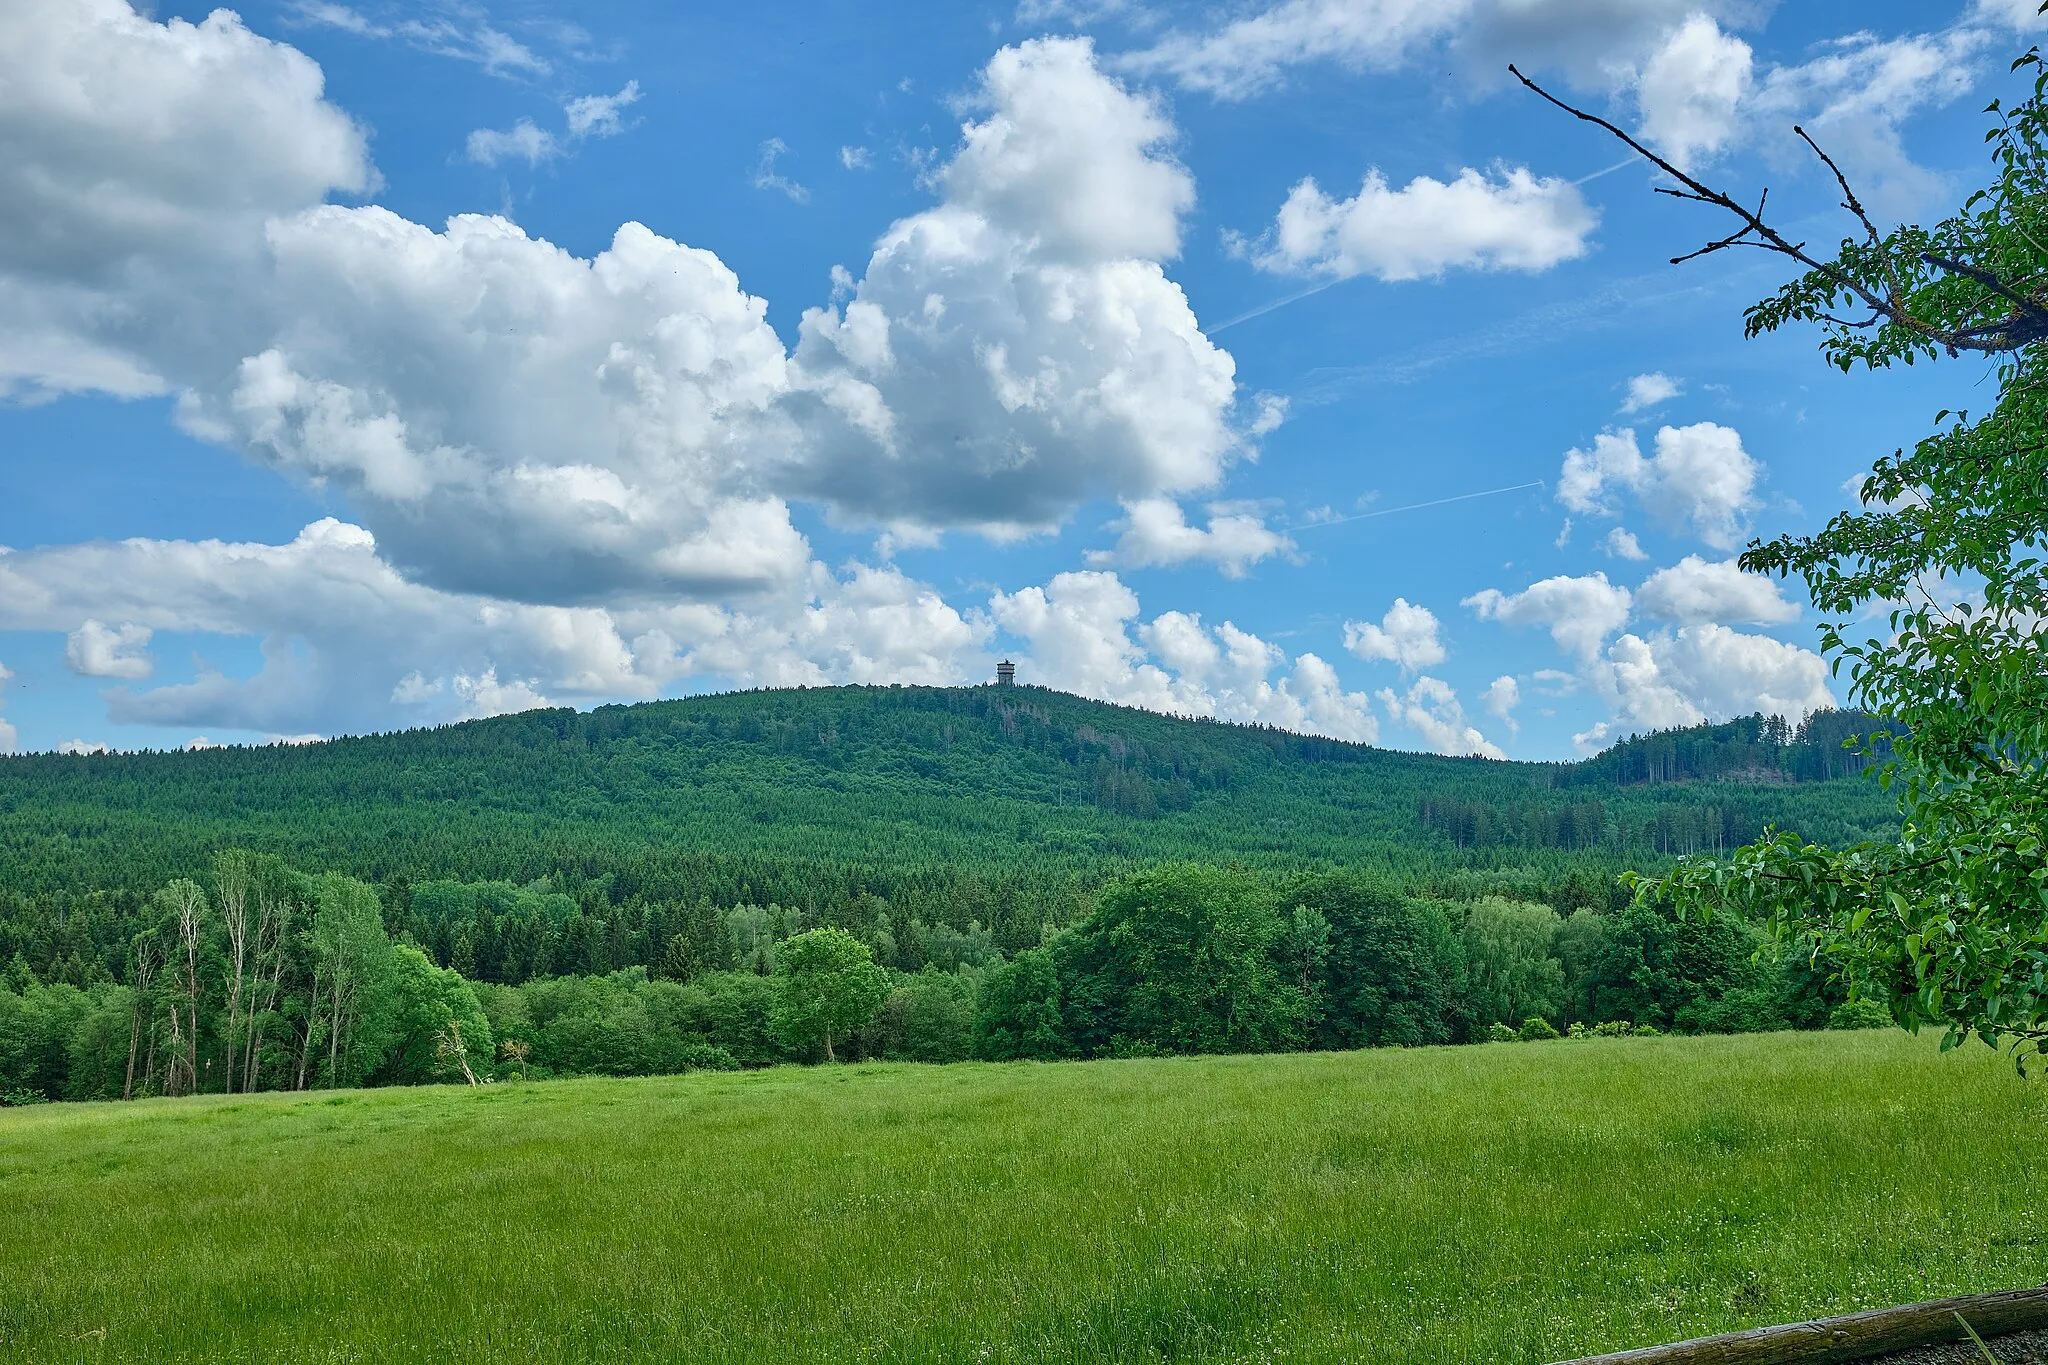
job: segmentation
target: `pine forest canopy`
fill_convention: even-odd
[[[0,759],[0,892],[152,891],[173,876],[199,876],[217,850],[237,845],[371,880],[612,878],[614,894],[816,904],[821,898],[982,881],[1065,887],[1095,883],[1121,869],[1164,860],[1232,861],[1273,869],[1369,864],[1413,881],[1520,869],[1551,878],[1573,868],[1604,878],[1681,853],[1733,847],[1772,825],[1829,841],[1885,836],[1886,804],[1867,782],[1815,780],[1850,774],[1859,760],[1840,745],[1858,718],[1823,712],[1795,732],[1760,717],[1631,739],[1582,764],[1513,763],[1396,752],[1265,729],[1170,717],[1039,689],[853,687],[748,692],[594,710],[543,710],[440,728],[293,746],[80,756],[34,755]]]

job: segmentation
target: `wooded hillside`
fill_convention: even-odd
[[[18,893],[141,890],[205,870],[214,851],[238,845],[369,880],[611,878],[617,894],[801,904],[867,890],[892,897],[972,895],[961,882],[1052,888],[1160,860],[1238,861],[1268,869],[1369,864],[1411,879],[1520,868],[1550,879],[1574,868],[1601,875],[1667,855],[1736,845],[1776,822],[1815,839],[1843,842],[1883,834],[1890,807],[1870,782],[1800,780],[1847,768],[1853,757],[1824,742],[1761,744],[1739,724],[1632,741],[1584,764],[1508,763],[1397,752],[1268,730],[1174,718],[1036,688],[851,688],[749,692],[591,711],[544,710],[445,727],[288,747],[0,759],[0,887]],[[1651,786],[1639,750],[1684,748],[1687,762]],[[1684,772],[1725,780],[1671,781]]]

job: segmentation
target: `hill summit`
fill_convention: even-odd
[[[1871,783],[1798,780],[1820,772],[1808,758],[1819,740],[1766,734],[1762,719],[1630,741],[1584,764],[1506,762],[1399,752],[1268,729],[1168,716],[1032,687],[933,688],[888,686],[751,691],[582,711],[547,710],[312,745],[81,756],[29,755],[0,760],[0,883],[24,890],[159,886],[166,877],[199,871],[213,850],[236,843],[376,880],[445,876],[529,879],[561,871],[632,879],[657,861],[723,866],[744,877],[787,863],[836,866],[857,882],[944,868],[1091,880],[1132,864],[1164,860],[1238,861],[1255,866],[1373,864],[1398,869],[1584,864],[1601,870],[1749,840],[1769,821],[1834,841],[1883,831],[1888,808]],[[1701,782],[1640,781],[1645,746],[1680,750]]]

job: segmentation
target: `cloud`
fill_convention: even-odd
[[[807,551],[782,502],[746,483],[751,442],[776,439],[773,409],[785,387],[785,356],[760,303],[717,258],[628,223],[597,257],[583,261],[497,217],[461,216],[439,234],[382,209],[327,206],[271,224],[274,292],[296,305],[262,349],[230,367],[231,382],[190,392],[180,412],[187,430],[240,448],[263,465],[346,491],[392,562],[435,587],[536,601],[578,602],[618,593],[676,594],[697,599],[790,587],[802,573]]]
[[[327,518],[284,545],[155,539],[65,546],[0,556],[0,627],[73,635],[77,660],[130,683],[107,693],[110,720],[292,735],[426,723],[513,706],[646,698],[685,678],[750,684],[903,679],[955,682],[982,675],[998,620],[1037,626],[1029,667],[1135,701],[1370,740],[1378,731],[1370,703],[1313,654],[1286,655],[1229,624],[1184,628],[1082,612],[1090,593],[1115,606],[1115,575],[1070,575],[965,612],[889,567],[823,568],[789,518],[792,497],[909,540],[964,526],[1003,536],[1056,524],[1089,498],[1114,496],[1134,508],[1214,486],[1279,412],[1255,396],[1240,407],[1231,357],[1211,345],[1166,269],[1194,194],[1162,105],[1104,76],[1085,40],[1027,42],[990,61],[957,154],[930,174],[940,202],[890,227],[842,307],[806,313],[793,356],[719,259],[629,222],[595,255],[580,258],[494,215],[459,215],[437,230],[378,207],[324,202],[377,185],[361,129],[324,100],[319,67],[221,11],[201,24],[149,22],[115,0],[40,1],[21,14],[0,57],[0,207],[22,231],[0,232],[0,376],[20,390],[176,394],[179,425],[347,504],[357,525]],[[1243,568],[1286,545],[1245,508],[1216,504],[1203,531],[1160,517],[1128,548]],[[244,677],[203,664],[190,681],[144,686],[143,631],[257,639],[263,663]],[[1093,673],[1059,622],[1078,613],[1140,655]],[[1208,639],[1217,660],[1166,673],[1131,639]],[[559,137],[607,129],[606,110],[586,105]],[[397,24],[350,9],[371,36],[403,36]]]
[[[237,681],[205,666],[192,682],[110,693],[110,717],[118,723],[191,724],[294,734],[315,728],[384,729],[398,715],[385,702],[405,673],[482,675],[493,667],[586,696],[653,696],[657,680],[640,667],[611,614],[596,608],[527,607],[442,592],[405,580],[377,556],[374,539],[360,528],[329,519],[314,523],[287,545],[141,540],[90,543],[19,552],[0,558],[0,629],[69,631],[73,666],[139,681],[148,661],[130,653],[155,630],[259,638],[265,663],[255,676]],[[129,623],[116,633],[96,624],[106,618]],[[427,718],[453,718],[452,708]]]
[[[335,28],[360,37],[401,42],[423,52],[475,64],[493,75],[505,77],[548,75],[552,65],[525,46],[465,9],[451,6],[448,16],[413,17],[391,20],[372,18],[359,9],[323,0],[299,0],[288,7],[292,16],[302,23]]]
[[[69,740],[58,742],[55,752],[62,755],[73,756],[88,756],[108,753],[112,751],[107,743],[74,738]]]
[[[1344,641],[1346,649],[1361,659],[1395,661],[1405,672],[1414,672],[1443,661],[1447,654],[1439,638],[1439,619],[1426,607],[1416,606],[1398,597],[1379,623],[1347,621],[1344,626]]]
[[[2021,32],[2035,32],[2048,28],[2048,16],[2042,13],[2038,0],[1976,0],[1972,13],[1979,22],[1999,24]]]
[[[1518,733],[1519,727],[1513,714],[1521,702],[1521,693],[1517,679],[1511,675],[1504,675],[1495,679],[1482,693],[1481,700],[1487,711],[1495,716],[1508,726],[1511,734]]]
[[[1632,600],[1628,589],[1609,583],[1603,572],[1581,577],[1557,576],[1541,581],[1514,595],[1488,588],[1462,601],[1482,619],[1492,619],[1513,627],[1546,627],[1559,648],[1583,662],[1596,658],[1604,640],[1626,624]]]
[[[1924,199],[1938,189],[1938,178],[1906,157],[1898,129],[1918,110],[1955,99],[1988,73],[2010,30],[2040,31],[2029,0],[1979,0],[1959,21],[1934,32],[1889,38],[1859,31],[1825,44],[1807,61],[1765,66],[1731,29],[1760,26],[1774,7],[1766,0],[1280,0],[1209,29],[1171,31],[1150,47],[1120,59],[1124,69],[1167,78],[1220,99],[1240,100],[1277,88],[1297,66],[1328,63],[1350,71],[1383,71],[1449,63],[1475,91],[1498,87],[1509,60],[1531,74],[1557,73],[1579,91],[1633,105],[1639,134],[1682,166],[1740,148],[1764,148],[1778,161],[1815,173],[1809,157],[1789,134],[1794,122],[1813,130],[1865,184],[1865,200],[1902,205]]]
[[[0,754],[10,754],[16,751],[19,740],[18,730],[2,716],[0,716]],[[4,664],[0,664],[0,685],[12,679],[14,675]],[[4,709],[5,699],[0,697],[0,709]]]
[[[1012,594],[997,593],[990,601],[991,616],[1002,628],[1030,645],[1032,668],[1021,671],[1025,680],[1104,699],[1162,710],[1176,710],[1172,680],[1162,669],[1147,661],[1145,652],[1129,635],[1129,623],[1139,615],[1138,597],[1113,574],[1093,571],[1061,573],[1043,587],[1029,587]],[[1184,668],[1191,656],[1180,656]]]
[[[979,612],[962,613],[947,603],[936,590],[891,568],[851,565],[842,580],[814,566],[809,595],[793,608],[779,603],[709,616],[700,610],[681,613],[659,628],[664,639],[671,630],[680,643],[678,666],[693,675],[714,675],[752,686],[779,686],[901,682],[943,686],[987,678],[991,661],[986,651],[994,626]]]
[[[1582,255],[1599,217],[1572,183],[1558,178],[1537,178],[1527,168],[1500,166],[1485,174],[1468,167],[1449,183],[1420,175],[1396,191],[1375,168],[1354,198],[1333,201],[1312,178],[1299,181],[1280,210],[1274,227],[1249,249],[1256,265],[1270,271],[1345,279],[1366,273],[1386,282],[1438,277],[1450,269],[1541,271]]]
[[[1451,756],[1476,756],[1504,760],[1505,754],[1467,721],[1454,689],[1439,679],[1425,675],[1417,679],[1404,695],[1389,689],[1382,689],[1378,695],[1389,716],[1420,734],[1430,751]]]
[[[1542,626],[1577,666],[1578,676],[1545,669],[1533,675],[1547,691],[1560,696],[1584,686],[1608,703],[1613,715],[1573,738],[1581,752],[1592,752],[1626,727],[1661,729],[1765,711],[1797,720],[1816,708],[1833,705],[1826,663],[1816,652],[1764,636],[1731,630],[1724,622],[1784,623],[1797,619],[1801,609],[1784,599],[1774,581],[1741,572],[1733,560],[1717,563],[1691,556],[1651,575],[1634,595],[1600,576],[1548,578],[1515,595],[1489,589],[1464,600],[1480,617],[1519,627]],[[1513,678],[1501,678],[1488,691],[1489,708],[1504,719],[1521,696]],[[1648,619],[1674,623],[1675,629],[1621,633],[1635,610]]]
[[[1128,258],[1171,259],[1179,254],[1180,216],[1194,205],[1193,178],[1164,151],[1176,132],[1156,100],[1129,92],[1100,73],[1088,39],[1050,39],[1003,49],[984,70],[979,98],[989,116],[963,128],[964,146],[938,176],[948,203],[991,222],[1027,227],[1036,245],[1051,257],[1078,262]]]
[[[752,179],[755,188],[781,193],[792,202],[800,205],[808,202],[811,193],[806,187],[788,178],[777,169],[777,162],[790,151],[787,145],[780,137],[772,137],[761,143],[759,158]]]
[[[536,126],[530,119],[520,118],[510,130],[477,129],[468,134],[465,156],[473,163],[494,167],[504,161],[519,159],[526,161],[529,166],[536,166],[561,154],[562,146],[552,134]]]
[[[1859,194],[1879,211],[1904,212],[1942,202],[1953,192],[1944,174],[1915,164],[1905,148],[1900,125],[1923,109],[1942,106],[1968,94],[1990,63],[1986,59],[2003,53],[2003,36],[1981,29],[1959,27],[1939,33],[1880,40],[1869,34],[1851,35],[1805,65],[1772,71],[1756,93],[1755,116],[1763,126],[1784,129],[1797,120],[1857,179]],[[1810,156],[1802,144],[1793,144],[1780,132],[1774,151],[1779,162]]]
[[[476,129],[469,134],[466,144],[466,156],[472,162],[490,167],[517,158],[533,167],[566,154],[569,144],[537,126],[530,118],[521,117],[510,130]],[[613,137],[624,130],[619,111],[640,99],[638,81],[630,81],[615,95],[584,95],[563,104],[568,143],[579,142],[591,137]]]
[[[1660,405],[1682,395],[1684,391],[1684,385],[1659,371],[1634,376],[1628,381],[1626,398],[1621,408],[1622,413],[1632,414]]]
[[[1797,620],[1802,610],[1784,598],[1775,579],[1743,572],[1734,559],[1710,563],[1690,554],[1678,563],[1653,573],[1635,593],[1636,607],[1649,619],[1686,623],[1715,622],[1783,623]]]
[[[213,726],[277,733],[359,731],[435,722],[545,704],[652,698],[668,683],[695,677],[750,687],[901,680],[953,685],[984,674],[989,623],[949,607],[933,589],[891,570],[852,565],[843,577],[811,563],[794,591],[742,609],[672,602],[577,606],[530,605],[440,590],[406,579],[380,557],[375,540],[361,528],[326,518],[284,545],[144,540],[88,543],[0,555],[0,630],[68,631],[87,645],[111,635],[138,645],[152,630],[259,639],[264,663],[250,678],[232,678],[205,666],[192,682],[110,693],[110,717],[118,723]],[[82,624],[102,619],[135,623],[117,632]]]
[[[1126,59],[1133,70],[1170,76],[1183,86],[1225,99],[1243,99],[1278,85],[1288,67],[1311,61],[1332,60],[1353,69],[1388,68],[1398,64],[1411,49],[1451,31],[1469,7],[1467,0],[1290,0],[1233,22],[1209,34],[1170,33],[1153,48]]]
[[[1636,536],[1625,528],[1617,526],[1611,529],[1599,544],[1602,551],[1611,557],[1633,561],[1647,560],[1647,552],[1643,550]]]
[[[67,637],[66,660],[74,672],[87,677],[141,680],[153,673],[153,664],[146,651],[153,632],[149,627],[130,623],[109,627],[94,619],[88,619]]]
[[[1594,687],[1616,708],[1616,716],[1573,738],[1582,753],[1597,749],[1625,728],[1662,729],[1728,719],[1758,712],[1780,715],[1795,723],[1811,712],[1838,704],[1829,687],[1827,662],[1812,651],[1767,637],[1735,631],[1721,624],[1701,623],[1647,636],[1625,634],[1617,639],[1591,674]]]
[[[959,155],[932,176],[943,202],[895,224],[882,236],[849,304],[805,313],[795,354],[796,417],[815,438],[776,479],[788,492],[828,503],[848,519],[976,528],[1001,536],[1053,525],[1095,491],[1132,503],[1212,487],[1252,437],[1235,426],[1234,363],[1203,335],[1182,291],[1160,265],[1179,248],[1179,217],[1193,201],[1192,180],[1165,150],[1173,130],[1154,100],[1125,90],[1102,74],[1087,40],[1054,38],[1003,49],[985,69],[977,97],[987,116],[965,126]]]
[[[1736,137],[1739,127],[1738,108],[1751,91],[1754,60],[1749,44],[1723,32],[1711,17],[1697,13],[1676,29],[1643,66],[1637,91],[1643,137],[1683,170],[1691,168],[1699,159],[1720,151]]]
[[[1282,85],[1290,68],[1324,62],[1354,71],[1389,70],[1450,53],[1473,82],[1497,83],[1501,65],[1514,59],[1527,71],[1561,67],[1576,83],[1611,88],[1619,84],[1691,16],[1750,17],[1759,7],[1747,0],[1285,0],[1206,32],[1172,31],[1151,48],[1125,59],[1133,70],[1170,77],[1183,86],[1227,100],[1244,99]]]
[[[840,148],[839,155],[842,166],[849,170],[867,170],[873,167],[873,154],[869,148],[862,146],[844,145]]]
[[[1213,563],[1226,578],[1244,578],[1250,566],[1274,555],[1292,554],[1297,549],[1291,538],[1266,526],[1262,518],[1244,504],[1219,503],[1209,506],[1210,521],[1206,529],[1189,526],[1182,506],[1170,499],[1142,499],[1126,504],[1124,519],[1112,526],[1120,531],[1118,542],[1110,551],[1088,551],[1088,561],[1096,566],[1151,567],[1176,567],[1195,562]]]
[[[26,258],[28,232],[0,238],[0,302],[13,302],[0,370],[30,388],[177,393],[184,429],[346,499],[391,565],[441,590],[568,606],[634,595],[726,602],[799,590],[809,550],[789,522],[788,498],[823,502],[836,518],[902,530],[972,527],[1000,536],[1056,525],[1087,498],[1157,499],[1211,487],[1269,423],[1270,404],[1240,416],[1232,359],[1211,345],[1159,261],[1176,249],[1193,182],[1169,154],[1172,128],[1155,102],[1105,78],[1085,40],[1046,41],[1003,50],[989,64],[957,157],[932,173],[943,202],[890,228],[844,307],[807,312],[794,359],[731,271],[714,256],[627,223],[595,257],[577,257],[497,216],[459,215],[438,232],[383,209],[319,203],[326,193],[373,184],[359,129],[321,100],[318,67],[219,14],[202,26],[152,24],[113,4],[109,24],[79,24],[57,6],[0,56],[40,52],[37,68],[139,71],[114,97],[166,148],[186,134],[198,141],[137,164],[128,127],[74,111],[60,89],[27,79],[3,86],[0,135],[33,159],[62,144],[67,155],[23,171],[27,197],[71,187],[31,221],[55,220],[76,258],[72,279],[52,285],[49,262]],[[179,161],[191,163],[188,224],[157,208],[119,235],[108,226]],[[179,42],[203,48],[219,79],[188,85],[158,77]],[[1228,564],[1246,557],[1212,538],[1207,543]]]
[[[458,675],[452,680],[452,692],[462,703],[458,719],[475,719],[547,707],[553,704],[536,690],[537,680],[515,680],[500,684],[495,667],[487,667],[480,676]]]
[[[1297,656],[1287,677],[1272,676],[1288,662],[1284,651],[1226,622],[1213,630],[1193,615],[1170,611],[1130,632],[1139,615],[1138,597],[1112,573],[1085,571],[1059,574],[1046,584],[992,597],[989,614],[1002,629],[1029,645],[1019,679],[1110,701],[1180,714],[1259,723],[1356,742],[1374,743],[1379,730],[1365,694],[1344,691],[1333,668],[1311,652]]]
[[[261,249],[265,221],[337,191],[362,194],[378,185],[362,129],[323,98],[321,69],[295,49],[253,35],[230,10],[216,10],[201,23],[145,21],[121,0],[26,0],[9,8],[7,42],[0,45],[0,316],[0,398],[17,388],[31,396],[91,388],[127,398],[166,391],[165,353],[217,354],[219,330],[241,321],[233,269]],[[156,304],[165,294],[206,299],[212,309],[162,309]]]
[[[1562,464],[1557,500],[1573,513],[1615,515],[1614,493],[1633,493],[1638,503],[1671,530],[1689,530],[1710,546],[1732,550],[1747,532],[1746,516],[1755,506],[1755,486],[1761,469],[1743,448],[1739,432],[1710,422],[1678,428],[1662,427],[1655,437],[1655,456],[1643,458],[1633,429],[1600,433],[1590,450],[1571,449]]]
[[[620,115],[625,108],[639,101],[641,92],[638,80],[630,80],[614,95],[591,94],[570,100],[563,106],[569,135],[576,138],[616,136],[625,129]]]

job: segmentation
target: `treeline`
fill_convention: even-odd
[[[1604,801],[1494,803],[1436,796],[1425,797],[1417,804],[1422,824],[1463,848],[1510,848],[1574,850],[1641,849],[1665,856],[1724,851],[1760,837],[1767,820],[1762,803],[1734,797],[1719,801],[1675,802],[1648,809],[1613,809]]]
[[[1758,713],[1721,724],[1684,727],[1630,736],[1587,760],[1560,768],[1558,786],[1608,785],[1623,786],[1728,780],[1808,782],[1826,781],[1858,775],[1869,765],[1885,761],[1896,724],[1862,711],[1827,709],[1811,713],[1794,728],[1781,716]]]
[[[203,877],[217,851],[240,846],[389,887],[437,879],[563,879],[566,893],[610,877],[610,901],[801,904],[812,915],[867,891],[928,922],[978,920],[999,934],[1012,913],[994,901],[1075,903],[1113,876],[1166,861],[1236,862],[1277,872],[1316,866],[1377,867],[1405,878],[1533,865],[1550,876],[1576,865],[1605,876],[1710,842],[1700,803],[1836,844],[1883,836],[1896,822],[1875,784],[1676,783],[1701,765],[1688,758],[1651,786],[1632,758],[1561,765],[1444,758],[1152,714],[1035,688],[801,688],[575,711],[539,711],[435,729],[302,746],[89,756],[27,755],[0,758],[0,886],[22,895],[152,894],[168,876]],[[1491,815],[1430,819],[1425,803]],[[1035,934],[1043,917],[1025,913],[1017,923]]]
[[[117,971],[75,947],[45,977],[17,950],[0,973],[0,1098],[12,1103],[587,1074],[645,1074],[837,1059],[1042,1059],[1440,1044],[1601,1025],[1695,1032],[1810,1027],[1864,1017],[1804,965],[1757,955],[1760,937],[1744,924],[1681,922],[1573,882],[1559,888],[1577,909],[1489,895],[1463,902],[1410,894],[1371,874],[1343,872],[1284,877],[1199,865],[1170,866],[1114,880],[1072,924],[1043,923],[1035,942],[1008,950],[982,926],[925,923],[868,894],[827,925],[799,908],[699,901],[604,918],[601,897],[547,884],[426,882],[401,897],[341,874],[302,875],[274,859],[238,851],[222,855],[205,882],[177,878],[141,904]]]

